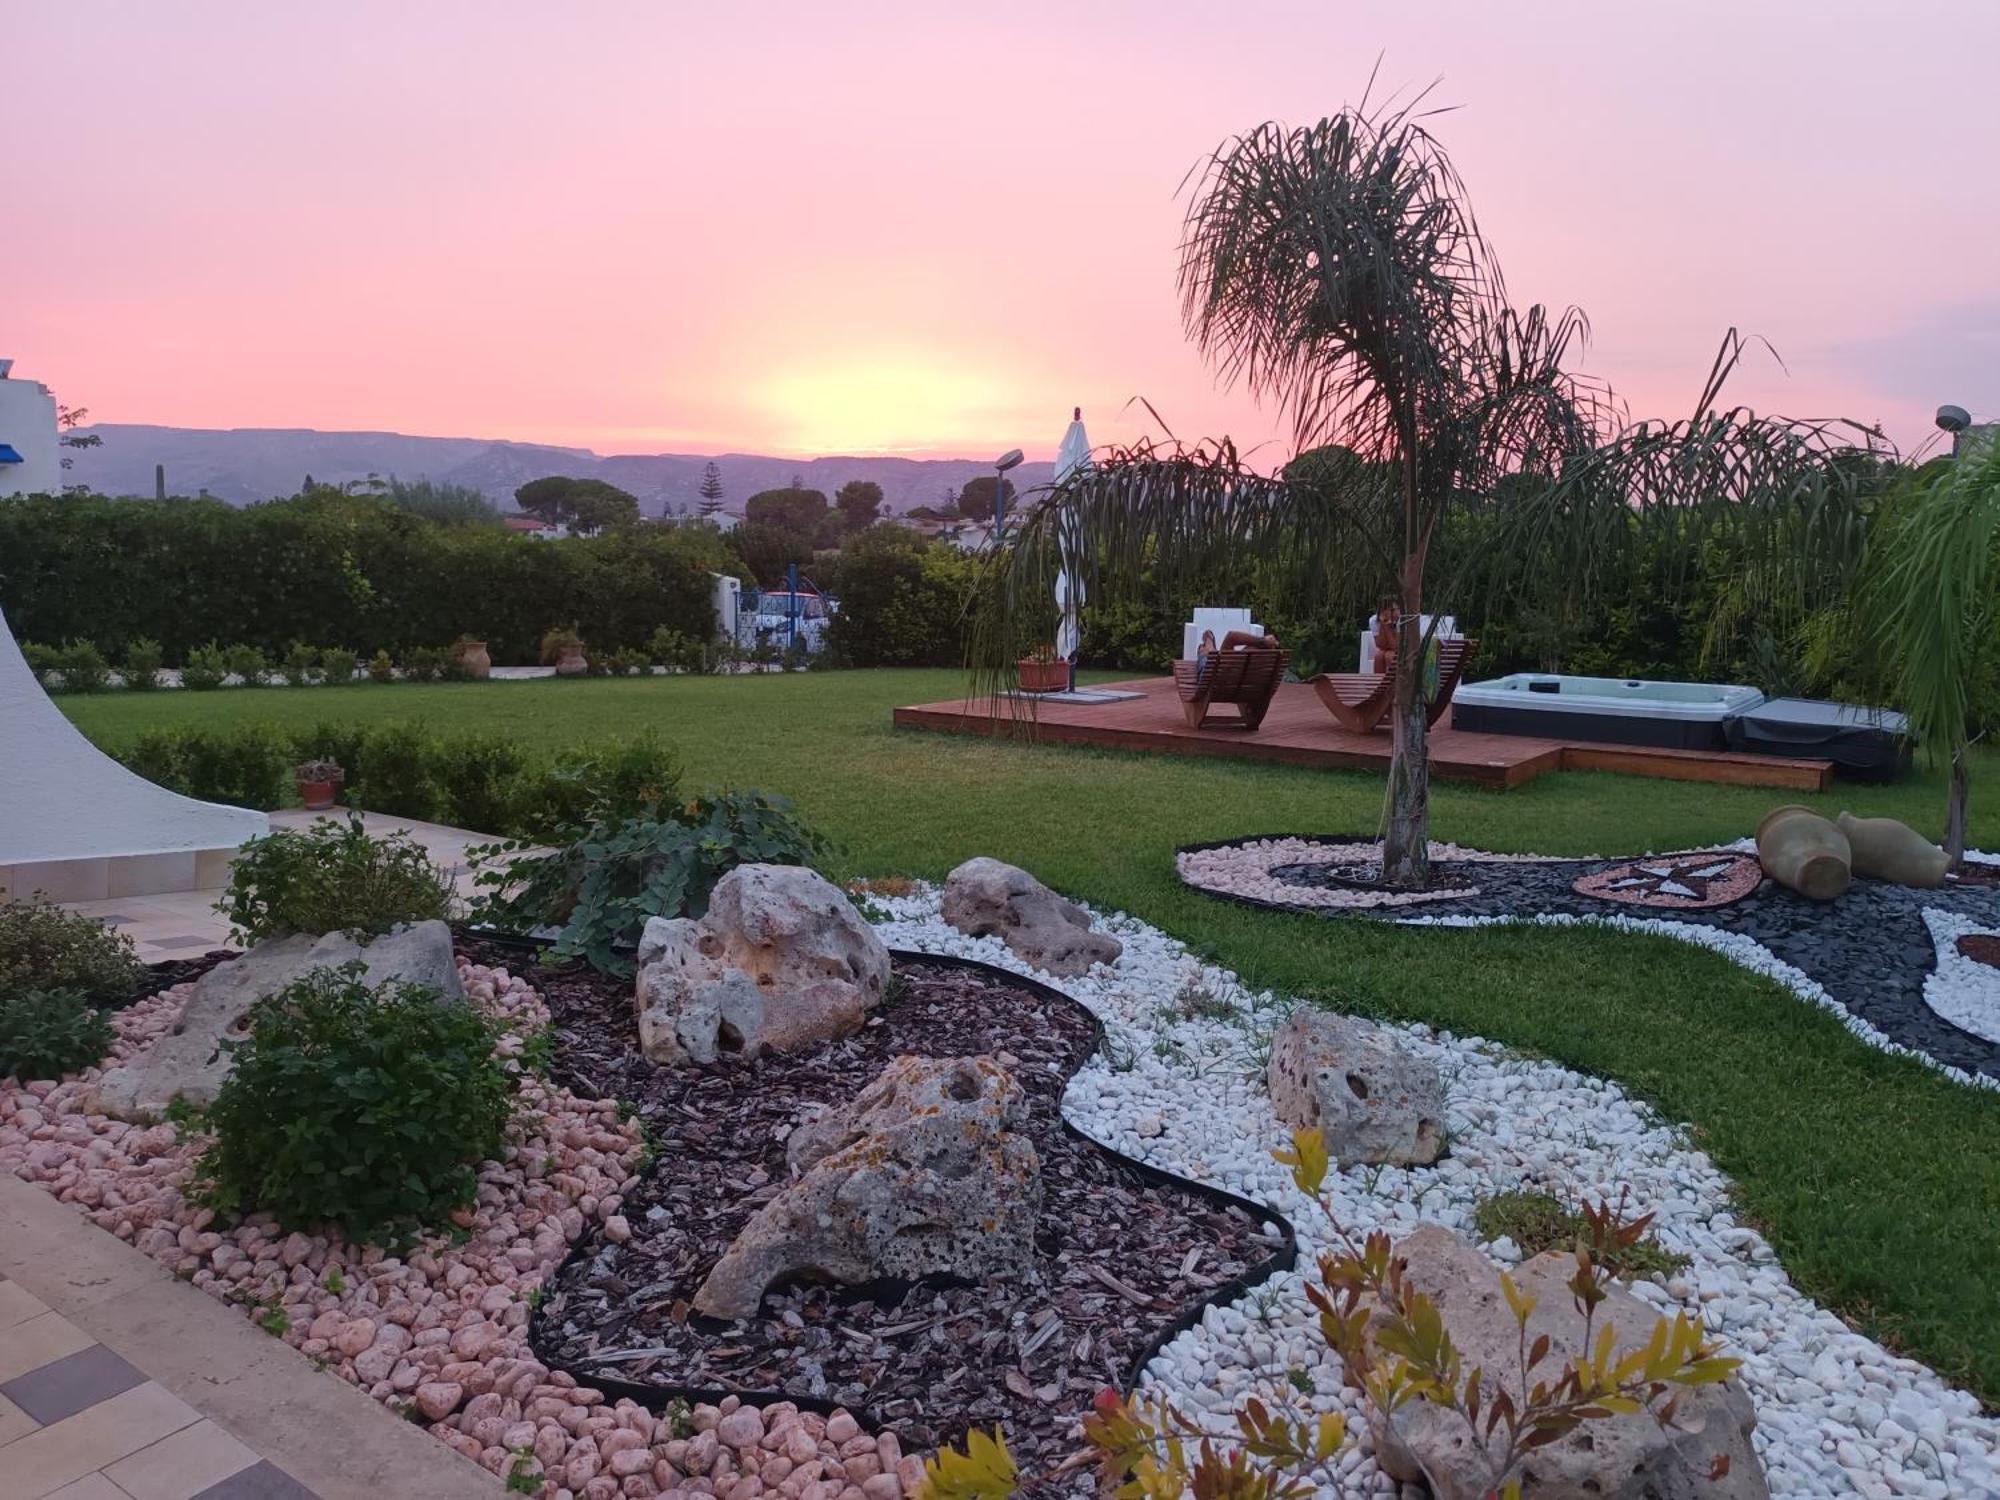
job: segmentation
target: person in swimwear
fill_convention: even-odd
[[[1400,602],[1390,595],[1379,602],[1373,639],[1374,651],[1374,672],[1387,676],[1394,673],[1400,640]]]
[[[1219,651],[1241,651],[1255,649],[1276,649],[1280,646],[1275,636],[1231,629],[1218,641],[1211,629],[1204,629],[1198,643],[1196,679],[1197,683],[1204,681],[1211,657]]]

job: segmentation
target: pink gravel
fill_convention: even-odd
[[[1380,845],[1373,842],[1338,842],[1304,838],[1277,838],[1246,841],[1221,847],[1186,852],[1176,856],[1179,872],[1186,883],[1211,892],[1303,907],[1369,909],[1415,905],[1476,894],[1476,888],[1462,886],[1418,892],[1390,892],[1297,885],[1278,880],[1269,873],[1274,867],[1296,864],[1379,864]],[[1494,855],[1434,840],[1429,847],[1433,861],[1514,862],[1535,857]]]
[[[415,1410],[438,1438],[502,1477],[517,1467],[545,1478],[539,1494],[559,1500],[706,1495],[728,1500],[899,1500],[921,1480],[921,1460],[901,1454],[893,1433],[869,1438],[846,1412],[824,1417],[782,1402],[760,1409],[729,1400],[692,1409],[682,1431],[628,1400],[615,1401],[536,1360],[526,1346],[531,1295],[595,1219],[614,1235],[626,1228],[620,1211],[642,1148],[637,1126],[620,1120],[615,1100],[588,1100],[525,1074],[504,1159],[484,1164],[476,1203],[453,1217],[462,1240],[433,1237],[401,1257],[332,1237],[282,1233],[266,1215],[228,1224],[182,1196],[200,1141],[182,1141],[173,1125],[139,1126],[83,1109],[100,1068],[58,1082],[0,1080],[0,1167],[35,1184],[216,1297],[263,1321],[282,1310],[285,1341],[398,1412]],[[508,970],[460,963],[468,998],[512,1027],[500,1050],[510,1056],[549,1017],[538,993]],[[182,984],[114,1015],[115,1042],[105,1067],[127,1060],[174,1023],[193,988]]]

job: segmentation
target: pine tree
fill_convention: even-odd
[[[710,461],[705,465],[698,491],[700,498],[698,513],[702,518],[711,517],[722,509],[723,483],[721,473],[716,463]]]

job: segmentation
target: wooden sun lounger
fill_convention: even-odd
[[[1188,726],[1202,729],[1216,706],[1229,705],[1236,709],[1236,717],[1219,720],[1220,724],[1254,731],[1259,727],[1286,672],[1290,658],[1288,650],[1268,648],[1216,651],[1207,658],[1207,670],[1201,671],[1196,660],[1175,661],[1173,675]]]
[[[1310,679],[1310,684],[1340,726],[1352,733],[1369,734],[1381,727],[1394,703],[1394,674],[1371,673],[1319,674]],[[1435,725],[1447,709],[1476,642],[1463,637],[1438,640],[1438,688],[1427,704],[1427,725]]]

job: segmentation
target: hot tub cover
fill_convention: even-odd
[[[1838,772],[1858,780],[1890,780],[1908,768],[1910,740],[1907,718],[1895,711],[1798,698],[1772,699],[1727,719],[1723,728],[1731,749],[1763,754],[1817,758],[1831,761]]]

